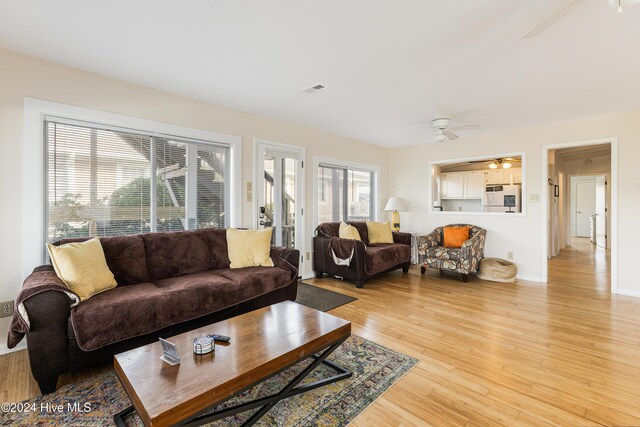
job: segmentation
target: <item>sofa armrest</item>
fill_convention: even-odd
[[[399,244],[405,244],[411,246],[412,242],[412,237],[411,233],[399,232],[393,232],[392,234],[394,243]]]
[[[284,247],[276,246],[271,246],[270,252],[270,256],[275,266],[280,266],[283,261],[286,262],[293,267],[299,272],[300,256],[300,252],[296,249],[292,249]]]
[[[479,261],[483,256],[484,244],[486,233],[483,229],[477,233],[473,237],[464,242],[461,248],[461,257],[466,258],[474,257]]]
[[[38,383],[42,393],[49,393],[56,389],[58,376],[62,374],[68,370],[68,323],[70,315],[71,305],[69,297],[65,293],[54,291],[45,291],[25,300],[24,307],[28,315],[30,327],[26,336],[28,345],[28,352],[32,374]]]

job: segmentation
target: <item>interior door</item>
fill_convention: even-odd
[[[258,183],[256,192],[258,209],[257,216],[257,228],[261,229],[269,227],[273,227],[272,240],[273,245],[300,249],[303,253],[304,243],[301,229],[303,221],[298,219],[303,215],[302,190],[302,153],[258,143],[257,173]]]
[[[606,190],[607,183],[605,175],[599,175],[601,176],[596,176],[595,189],[596,231],[596,245],[605,249],[607,246],[607,222],[608,220],[607,215]]]
[[[579,237],[590,237],[590,217],[596,213],[596,186],[595,181],[588,181],[586,182],[576,182],[576,201],[575,224],[575,235]]]

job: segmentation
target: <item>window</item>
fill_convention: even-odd
[[[50,117],[45,117],[46,169],[46,239],[50,242],[65,238],[121,235],[158,231],[168,231],[228,226],[229,218],[226,214],[229,203],[230,184],[229,173],[230,146],[222,144],[150,133]]]
[[[318,223],[327,222],[350,221],[364,221],[373,220],[375,216],[374,195],[375,172],[371,170],[359,169],[320,163],[318,167]]]

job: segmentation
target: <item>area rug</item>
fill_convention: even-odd
[[[418,363],[418,360],[394,351],[358,336],[351,335],[328,359],[352,371],[354,377],[279,402],[255,425],[264,426],[343,426],[347,424]],[[113,425],[113,415],[130,406],[130,401],[113,370],[80,382],[62,387],[53,393],[22,402],[22,407],[29,407],[28,411],[17,413],[0,413],[0,425],[25,426],[63,425],[84,426],[100,426]],[[303,362],[286,370],[214,410],[264,396],[278,391],[310,362]],[[254,410],[208,424],[215,427],[239,425],[252,414]],[[320,365],[301,384],[314,381],[334,374],[330,368]],[[125,419],[128,426],[142,426],[141,420],[134,414]],[[59,408],[61,412],[52,409]]]
[[[325,312],[346,304],[358,300],[356,298],[336,292],[328,290],[302,282],[298,282],[298,293],[295,302],[321,311]]]

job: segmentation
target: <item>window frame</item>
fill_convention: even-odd
[[[236,227],[241,224],[241,171],[242,137],[182,126],[52,102],[24,97],[24,118],[22,176],[22,187],[23,193],[22,210],[25,214],[22,220],[23,252],[23,273],[28,275],[34,267],[43,263],[46,259],[46,251],[43,247],[43,241],[47,235],[46,193],[48,186],[48,174],[45,165],[47,152],[45,118],[49,116],[86,125],[104,126],[111,130],[119,130],[127,132],[135,131],[150,135],[204,143],[208,142],[229,147],[229,167],[231,172],[229,176],[229,226]],[[34,164],[40,166],[34,169]]]
[[[314,156],[313,161],[313,219],[314,227],[318,225],[318,209],[320,201],[319,194],[320,181],[318,175],[318,168],[323,165],[330,166],[342,169],[346,171],[353,170],[371,173],[372,177],[371,180],[372,186],[370,207],[371,211],[371,221],[378,221],[380,216],[379,207],[379,192],[380,166],[376,165],[349,161],[347,160],[318,156]],[[348,210],[348,204],[345,204],[344,209]],[[343,196],[347,199],[347,193]]]

